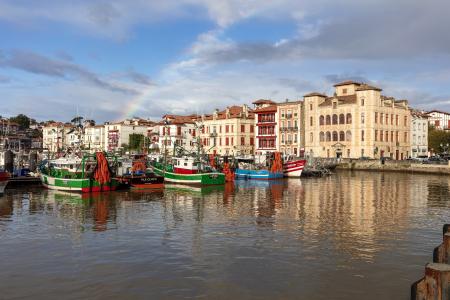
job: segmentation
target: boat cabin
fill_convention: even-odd
[[[197,174],[199,171],[199,167],[200,163],[193,157],[174,157],[173,160],[173,165],[174,173],[183,174]]]

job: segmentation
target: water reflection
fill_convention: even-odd
[[[89,262],[93,267],[85,275],[89,280],[105,274],[94,267],[98,264],[115,266],[136,280],[137,298],[160,297],[176,298],[202,295],[207,298],[291,298],[316,299],[383,298],[407,299],[409,284],[420,276],[435,241],[439,241],[441,224],[450,217],[449,177],[385,173],[344,172],[332,177],[301,180],[293,179],[278,181],[238,181],[221,186],[198,188],[170,185],[164,190],[146,191],[125,191],[84,195],[37,189],[8,191],[0,201],[0,260],[6,259],[9,249],[27,249],[27,241],[46,241],[37,248],[36,257],[40,258],[39,267],[44,272],[55,265],[43,258],[50,252],[65,269]],[[11,271],[0,271],[0,288],[7,291],[6,295],[25,295],[13,288],[19,286],[21,280],[30,280],[28,275]],[[129,282],[120,274],[108,274],[124,294],[117,293],[125,298],[130,295]],[[31,258],[20,252],[8,264],[30,262]],[[75,292],[78,298],[84,298],[89,290],[76,276],[74,284],[87,289]],[[86,251],[100,251],[105,255],[99,260],[86,258]],[[15,274],[16,278],[7,286],[1,282]],[[62,282],[53,296],[67,288]],[[153,278],[154,282],[140,282],[140,278]],[[59,276],[67,276],[66,271],[58,270]],[[378,291],[367,296],[367,290]],[[384,282],[384,277],[390,277],[389,283]],[[105,298],[115,294],[105,292]],[[328,287],[329,282],[339,283]]]

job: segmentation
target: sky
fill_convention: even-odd
[[[0,115],[8,117],[23,113],[40,121],[51,120],[68,121],[76,115],[102,122],[137,117],[159,120],[163,114],[211,113],[215,109],[233,105],[250,104],[257,99],[271,99],[275,101],[298,100],[305,94],[311,92],[333,93],[333,84],[348,79],[369,83],[382,88],[385,95],[409,100],[411,106],[423,110],[436,109],[450,111],[450,24],[450,0],[340,0],[247,0],[166,0],[162,1],[140,0],[0,0]]]

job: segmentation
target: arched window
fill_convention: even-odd
[[[338,124],[338,116],[335,114],[333,114],[332,119],[332,123],[333,125]]]
[[[330,115],[327,115],[326,118],[326,125],[331,125],[331,119]]]
[[[344,114],[340,114],[339,117],[339,124],[345,124],[345,115]]]
[[[349,112],[346,116],[346,122],[347,124],[351,124],[352,122],[352,116]]]
[[[331,134],[332,133],[328,132],[326,134],[326,140],[327,142],[331,141]]]
[[[325,122],[324,117],[322,114],[319,119],[319,123],[320,125],[324,125],[324,120]]]
[[[344,131],[340,131],[339,134],[339,141],[345,141],[345,135]]]
[[[324,142],[325,140],[325,136],[324,132],[320,132],[320,142]]]
[[[338,133],[335,131],[334,130],[332,135],[333,141],[338,141]]]
[[[352,138],[351,130],[350,132],[349,129],[346,133],[346,141],[351,142]]]

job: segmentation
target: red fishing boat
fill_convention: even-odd
[[[10,178],[10,174],[8,172],[4,171],[0,171],[0,195],[2,195],[3,194],[6,187],[8,183]]]
[[[283,172],[285,177],[300,177],[305,166],[306,162],[306,160],[300,159],[294,159],[286,161],[283,164]]]

